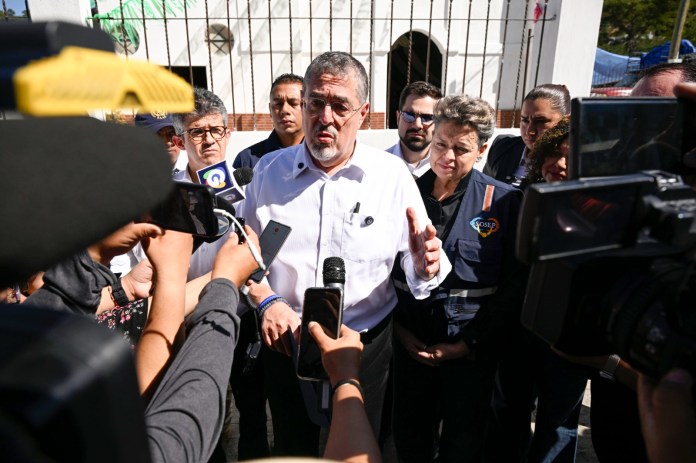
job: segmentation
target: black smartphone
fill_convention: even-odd
[[[219,231],[219,221],[214,212],[216,204],[214,190],[209,186],[191,183],[174,181],[174,188],[167,199],[148,214],[145,219],[149,222],[159,225],[163,228],[193,234],[194,236],[211,237],[218,235]]]
[[[272,220],[271,219],[259,237],[259,244],[261,248],[261,257],[267,269],[268,269],[283,245],[291,231],[291,227]],[[250,279],[258,283],[263,279],[265,271],[260,268],[250,276]]]
[[[296,364],[296,373],[299,378],[308,380],[319,381],[328,380],[328,376],[323,367],[320,350],[308,329],[308,324],[312,321],[318,322],[323,328],[325,333],[334,339],[338,338],[342,321],[343,291],[335,287],[318,287],[316,288],[308,288],[305,292],[303,304],[300,338]]]
[[[694,103],[676,98],[650,97],[621,97],[615,98],[599,97],[595,98],[574,98],[571,104],[570,153],[568,161],[568,179],[621,175],[639,172],[643,170],[659,170],[676,173],[680,170],[683,154],[694,149],[695,118]]]

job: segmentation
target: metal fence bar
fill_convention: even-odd
[[[191,56],[190,37],[188,16],[188,12],[187,3],[184,1],[183,5],[184,7],[185,24],[186,36],[186,43],[188,59],[189,67],[189,81],[192,86],[194,84],[192,63]]]
[[[162,5],[164,25],[165,35],[166,50],[167,56],[168,69],[171,70],[172,66],[171,61],[171,56],[169,38],[168,26],[166,12],[165,0],[162,0]],[[229,15],[229,9],[228,11],[228,17]],[[230,1],[228,0],[228,5]],[[229,18],[228,21],[229,24]]]
[[[393,20],[394,0],[391,0],[389,21],[390,26],[389,39],[389,45],[390,49],[388,54],[387,65],[387,100],[389,100],[391,93],[392,72],[393,34]],[[385,116],[385,128],[389,128],[390,115],[390,111],[387,109]]]
[[[446,94],[446,88],[449,56],[450,40],[450,36],[452,24],[450,20],[451,19],[452,5],[453,0],[449,0],[448,16],[447,29],[448,29],[447,36],[447,40],[446,51],[444,61],[445,59],[445,64],[444,77],[443,81],[444,85],[442,89],[443,96],[447,95]]]
[[[273,62],[272,33],[272,25],[271,4],[271,0],[268,0],[268,29],[269,51],[270,66],[271,72],[270,74],[271,84],[273,80],[274,70]]]
[[[253,116],[252,118],[253,122],[253,130],[256,130],[257,126],[257,121],[255,99],[254,69],[253,58],[253,42],[252,38],[251,17],[251,9],[250,0],[247,0],[248,24],[249,47],[249,51],[251,74],[252,102]]]
[[[545,0],[545,2],[542,20],[541,32],[539,42],[539,50],[538,54],[534,85],[536,87],[538,84],[538,80],[539,68],[541,59],[541,55],[543,44],[544,33],[545,29],[547,12],[548,8],[548,0]]]
[[[480,88],[479,98],[483,96],[483,89],[485,73],[486,64],[486,60],[487,44],[489,25],[491,0],[488,0],[487,14],[485,31],[484,38],[484,46],[483,50],[481,75]]]
[[[312,0],[309,0],[309,17],[310,25],[309,23],[310,43],[310,61],[314,60],[313,59],[313,33],[312,6]]]
[[[333,0],[329,0],[329,51],[333,51]]]
[[[147,27],[146,22],[145,11],[144,0],[140,0],[141,6],[142,17],[143,25],[143,32],[145,44],[145,47],[146,57],[149,62],[149,52],[147,34]]]
[[[206,20],[205,19],[206,28],[205,33],[208,56],[209,67],[210,71],[210,89],[214,94],[214,74],[212,62],[212,55],[210,41],[210,26],[208,10],[208,0],[205,0],[205,4]]]
[[[463,72],[462,93],[466,93],[465,91],[466,79],[466,75],[468,60],[469,40],[470,34],[471,20],[471,16],[472,6],[473,0],[469,0],[469,5],[467,19],[467,31],[465,43],[464,66]]]
[[[290,72],[294,74],[294,56],[293,47],[292,16],[292,0],[288,0],[289,12],[289,35],[290,57]]]
[[[230,53],[228,54],[229,62],[231,85],[232,115],[233,127],[236,132],[237,129],[237,123],[235,102],[234,89],[234,76],[232,58],[232,50],[230,49]],[[226,0],[227,22],[227,27],[231,32],[230,13],[229,9],[230,7],[230,0]],[[230,48],[232,49],[232,44],[230,44]]]
[[[353,33],[353,0],[350,0],[349,7],[350,8],[349,15],[349,52],[352,56],[353,52],[353,39],[352,41]]]
[[[429,83],[430,56],[431,54],[431,45],[432,41],[428,39],[427,43],[426,62],[425,81]],[[428,37],[432,37],[432,28],[433,12],[433,8],[434,0],[430,0],[430,7],[428,27]]]
[[[127,61],[128,59],[128,50],[127,43],[126,39],[127,35],[125,24],[124,14],[123,9],[123,0],[119,0],[119,4],[121,20],[121,38],[123,41],[123,45],[124,55]]]
[[[502,86],[503,73],[505,52],[506,47],[507,35],[509,23],[508,21],[509,17],[511,0],[507,0],[505,16],[504,28],[503,33],[502,48],[500,58],[500,62],[498,74],[498,85],[496,95],[496,103],[495,107],[499,109],[500,103],[500,98]],[[514,125],[514,116],[512,119]]]
[[[407,59],[407,79],[406,84],[409,85],[411,81],[412,58],[413,36],[413,18],[414,0],[411,0],[410,14],[409,33],[409,43]]]
[[[515,91],[513,102],[513,111],[516,111],[517,107],[518,95],[519,91],[521,74],[521,70],[523,66],[522,60],[524,55],[525,43],[526,20],[522,28],[522,33],[520,41],[520,52],[518,62]],[[528,16],[528,11],[531,0],[527,0],[525,7],[524,18],[526,19]],[[525,78],[526,81],[526,75]]]

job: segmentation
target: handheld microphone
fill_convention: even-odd
[[[323,267],[323,279],[325,287],[334,287],[339,288],[343,293],[345,282],[345,265],[344,260],[340,257],[329,257],[324,260]]]
[[[246,167],[234,170],[231,175],[225,160],[197,171],[197,175],[201,184],[205,184],[213,188],[217,197],[223,198],[229,202],[234,203],[245,198],[242,187],[251,182],[253,178],[253,169]]]
[[[233,171],[231,178],[236,186],[231,189],[216,189],[215,193],[217,208],[223,210],[232,216],[236,216],[236,210],[232,203],[237,201],[233,199],[238,193],[241,194],[240,186],[244,186],[251,182],[253,178],[253,169],[247,167],[243,167]],[[219,228],[219,232],[217,236],[204,240],[207,242],[213,242],[222,236],[226,234],[229,229],[231,224],[229,219],[216,212],[218,218]],[[237,233],[240,239],[240,243],[245,242],[245,238],[240,233],[238,227],[233,227]],[[200,183],[206,183],[203,177]],[[199,170],[199,178],[202,177]],[[227,171],[225,166],[225,173]]]

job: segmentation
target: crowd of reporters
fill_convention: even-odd
[[[514,257],[515,228],[524,189],[529,183],[563,181],[566,177],[571,96],[563,85],[544,84],[532,90],[523,100],[520,137],[496,137],[482,173],[474,167],[486,151],[495,126],[495,110],[482,99],[459,94],[441,98],[427,92],[401,99],[398,113],[400,141],[432,139],[431,143],[406,143],[397,151],[408,166],[398,165],[390,155],[367,161],[395,170],[381,172],[405,198],[376,197],[376,201],[393,201],[398,207],[400,244],[388,261],[389,280],[375,290],[391,292],[381,298],[392,306],[382,318],[349,318],[355,330],[343,325],[339,339],[330,339],[317,324],[309,327],[321,350],[331,385],[340,384],[333,397],[333,416],[323,456],[343,461],[379,461],[392,433],[399,461],[575,461],[579,416],[587,379],[592,377],[592,434],[599,461],[695,461],[693,440],[696,424],[691,405],[691,376],[684,370],[671,371],[657,384],[632,372],[629,366],[614,358],[567,358],[542,342],[519,322],[527,271]],[[46,270],[39,290],[26,281],[6,289],[5,302],[19,302],[90,314],[102,324],[120,331],[134,347],[139,390],[145,401],[145,422],[153,461],[209,461],[215,453],[229,407],[227,389],[230,378],[240,412],[247,398],[257,405],[242,413],[257,425],[245,435],[257,441],[243,457],[269,457],[264,427],[266,395],[251,393],[272,390],[268,383],[278,381],[292,351],[289,339],[299,323],[291,315],[302,303],[281,292],[273,311],[256,312],[290,274],[286,262],[270,267],[269,281],[256,284],[247,280],[258,266],[249,247],[259,247],[257,234],[265,219],[250,216],[268,203],[241,203],[255,227],[245,227],[248,242],[240,244],[235,233],[194,250],[194,237],[146,223],[131,223],[68,260]],[[322,55],[302,83],[296,75],[274,81],[270,94],[274,130],[264,146],[250,147],[241,158],[252,167],[271,150],[284,149],[261,162],[249,187],[252,193],[260,182],[279,183],[302,174],[304,142],[326,177],[352,166],[353,149],[373,155],[373,149],[356,145],[354,133],[360,125],[350,118],[366,110],[359,67],[348,56]],[[193,182],[195,171],[225,159],[228,138],[227,113],[219,97],[196,88],[196,111],[174,116],[171,130],[161,133],[175,162],[175,146],[188,152],[188,166],[174,172],[176,179]],[[247,347],[263,337],[265,362],[275,362],[241,392],[238,385],[247,378],[233,372],[242,365]],[[637,84],[636,94],[654,79],[678,76],[668,90],[696,99],[696,88],[676,82],[693,81],[691,65],[654,69]],[[146,256],[120,279],[108,268],[113,259],[132,250],[138,244]],[[369,355],[394,351],[394,355],[366,374],[362,351],[378,341],[390,344]],[[279,437],[273,455],[319,456]],[[356,103],[334,98],[332,79],[355,85]],[[322,157],[331,141],[349,144],[340,166]],[[365,393],[360,385],[378,369],[380,386]],[[280,429],[300,422],[298,415],[273,416]],[[353,138],[340,139],[344,126],[353,131]],[[413,104],[429,98],[430,111]],[[240,303],[240,289],[248,291],[248,303]],[[419,169],[426,154],[432,170]],[[373,256],[363,256],[359,264],[369,266]],[[391,370],[390,391],[386,391],[387,372]],[[267,201],[269,191],[253,193]],[[405,211],[418,198],[417,211]],[[603,398],[620,395],[621,404]],[[530,428],[534,409],[536,426],[533,434]],[[422,159],[406,159],[420,150]],[[629,385],[614,384],[615,377]]]

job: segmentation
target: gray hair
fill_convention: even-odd
[[[354,76],[358,79],[357,84],[358,97],[360,104],[364,104],[367,100],[369,90],[368,77],[364,67],[358,60],[348,53],[342,52],[325,52],[314,59],[306,70],[303,82],[303,92],[306,92],[308,83],[317,76],[327,74],[344,78],[353,78]]]
[[[450,121],[462,126],[469,126],[475,130],[478,136],[478,144],[479,148],[484,145],[493,134],[495,128],[496,116],[496,112],[490,104],[481,98],[460,94],[462,95],[449,95],[439,100],[435,107],[434,114],[434,118],[436,126],[442,122]]]
[[[192,119],[196,120],[206,116],[218,114],[222,116],[223,122],[226,128],[228,124],[228,113],[224,104],[220,98],[209,90],[202,88],[194,87],[194,103],[195,107],[194,111],[187,113],[183,113],[171,114],[176,132],[180,134],[186,129],[186,124],[188,120]]]

